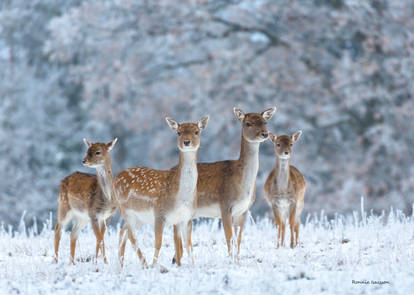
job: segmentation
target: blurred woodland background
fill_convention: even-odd
[[[142,165],[166,170],[178,162],[176,138],[163,119],[167,114],[180,122],[196,120],[209,113],[210,121],[202,137],[199,161],[213,161],[238,158],[241,127],[232,112],[233,106],[239,106],[246,112],[260,112],[275,105],[279,108],[267,127],[278,134],[292,133],[302,128],[304,134],[296,145],[292,161],[305,175],[308,185],[305,208],[309,212],[344,213],[359,209],[361,196],[365,196],[365,208],[377,211],[394,207],[411,214],[414,200],[414,168],[413,164],[414,126],[414,1],[356,0],[162,0],[156,1],[127,0],[0,0],[0,221],[16,225],[25,209],[29,221],[35,216],[42,221],[57,210],[57,193],[60,180],[73,171],[95,172],[80,165],[86,149],[81,138],[86,137],[92,141],[107,141],[119,136],[119,142],[113,152],[114,174],[127,167]],[[252,210],[253,216],[264,216],[269,211],[263,197],[263,183],[276,162],[271,141],[261,144],[260,169],[257,181],[257,200]]]

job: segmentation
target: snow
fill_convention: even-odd
[[[28,234],[19,232],[13,233],[4,227],[0,232],[0,294],[102,294],[110,292],[114,294],[322,294],[408,294],[414,286],[414,218],[405,216],[400,212],[391,211],[380,215],[354,213],[347,217],[338,215],[330,221],[323,213],[302,219],[300,247],[294,249],[286,248],[276,249],[276,231],[271,220],[267,218],[254,222],[250,220],[245,226],[240,263],[233,262],[228,258],[223,232],[217,220],[203,221],[194,226],[193,239],[196,264],[192,266],[186,254],[181,269],[170,263],[173,254],[172,231],[169,227],[164,231],[164,242],[160,255],[160,267],[143,270],[128,241],[124,269],[120,268],[117,262],[117,245],[119,226],[110,228],[105,237],[107,254],[109,262],[106,266],[100,258],[96,265],[92,259],[95,246],[95,239],[90,227],[80,234],[76,255],[77,261],[75,266],[69,265],[69,232],[62,234],[59,264],[53,264],[53,233],[50,221],[41,233],[35,235],[36,228],[27,230]],[[139,230],[137,240],[147,260],[151,261],[153,253],[153,233],[151,227],[147,226]],[[384,284],[353,284],[352,280],[358,281],[371,280],[389,282]],[[19,229],[24,231],[24,224]]]

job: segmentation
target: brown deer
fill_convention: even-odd
[[[306,183],[304,177],[298,169],[290,165],[290,158],[293,152],[293,145],[299,138],[303,132],[299,131],[291,136],[285,135],[277,136],[273,133],[269,133],[270,138],[273,142],[276,155],[276,168],[272,170],[267,179],[264,188],[265,196],[269,203],[273,211],[278,229],[278,236],[277,247],[284,245],[286,221],[289,216],[289,222],[291,234],[291,248],[295,247],[298,243],[299,235],[300,215],[304,207],[304,199],[306,188]]]
[[[70,236],[70,262],[74,265],[74,260],[76,244],[79,233],[87,224],[91,220],[93,230],[96,237],[96,260],[98,257],[99,249],[101,249],[105,264],[107,261],[105,251],[104,238],[105,230],[110,218],[116,212],[116,198],[114,194],[110,152],[113,148],[117,140],[117,138],[108,143],[91,143],[84,138],[84,142],[88,148],[87,153],[83,161],[83,165],[96,169],[97,175],[78,172],[73,173],[61,181],[59,190],[58,211],[58,219],[55,228],[55,237],[54,241],[55,253],[55,261],[58,262],[58,253],[62,229],[66,227],[69,222],[73,220],[74,224]]]
[[[276,110],[276,106],[261,113],[250,113],[246,114],[238,108],[234,108],[234,113],[236,117],[242,125],[242,132],[240,156],[238,160],[230,160],[211,163],[200,163],[197,165],[198,169],[198,178],[197,189],[198,193],[196,217],[200,217],[221,218],[223,226],[228,249],[229,255],[233,257],[232,248],[232,224],[234,227],[234,231],[237,235],[237,254],[239,255],[243,228],[248,211],[255,199],[256,179],[259,166],[259,145],[268,138],[268,132],[266,128],[266,123],[273,115]],[[187,243],[186,247],[192,248],[191,243],[191,229],[188,233]],[[181,258],[176,255],[173,260],[173,262]],[[182,256],[182,248],[177,253]],[[178,248],[182,247],[179,240]],[[178,240],[177,236],[174,240]]]
[[[157,170],[145,167],[138,167],[126,169],[116,177],[115,186],[119,196],[119,207],[126,224],[120,233],[120,240],[119,257],[121,265],[123,264],[125,245],[128,237],[133,245],[135,244],[134,232],[142,224],[150,224],[154,226],[155,236],[155,251],[152,265],[156,264],[162,244],[163,228],[168,225],[176,225],[179,232],[186,238],[188,229],[187,224],[193,218],[196,206],[197,170],[197,154],[200,143],[200,133],[205,128],[208,121],[208,116],[195,123],[187,123],[179,124],[170,118],[166,118],[167,123],[173,131],[178,133],[179,165],[169,170]],[[192,256],[191,248],[187,248],[188,253]],[[128,236],[124,235],[127,229]]]

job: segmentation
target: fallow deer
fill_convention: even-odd
[[[198,169],[198,178],[197,189],[198,193],[196,217],[221,218],[224,230],[229,255],[233,257],[232,248],[232,224],[234,227],[234,231],[237,235],[237,255],[239,255],[243,228],[248,211],[255,199],[256,179],[259,166],[259,145],[268,138],[268,132],[266,126],[267,121],[272,117],[276,110],[276,106],[261,113],[250,113],[246,114],[240,109],[234,108],[233,112],[242,125],[241,149],[239,160],[230,160],[211,163],[200,163],[197,165]],[[190,244],[185,247],[191,247],[191,231],[189,231],[189,236],[186,241]],[[180,259],[176,254],[173,261]],[[182,256],[182,250],[177,253]]]
[[[126,223],[120,234],[119,260],[122,266],[123,262],[126,241],[128,237],[134,246],[135,241],[134,232],[141,224],[150,224],[154,226],[155,236],[155,251],[152,264],[156,264],[162,244],[163,229],[167,225],[175,225],[186,240],[188,228],[187,224],[193,217],[196,209],[197,167],[197,154],[200,143],[200,133],[205,128],[208,121],[208,116],[195,123],[187,123],[179,124],[170,118],[166,118],[167,123],[173,131],[177,132],[178,137],[179,161],[178,165],[169,170],[157,170],[145,167],[138,167],[126,169],[116,177],[115,186],[119,196],[119,206],[121,214]],[[187,248],[188,254],[192,257],[191,248]],[[124,235],[127,229],[128,236]]]
[[[276,168],[272,170],[267,179],[264,187],[265,195],[273,211],[278,229],[278,236],[277,247],[284,245],[286,221],[289,216],[289,222],[291,234],[291,248],[295,247],[298,243],[299,235],[300,215],[304,207],[304,199],[306,188],[306,183],[304,177],[298,169],[290,165],[290,158],[293,152],[293,145],[299,138],[303,132],[299,131],[291,136],[286,135],[278,136],[272,133],[268,134],[273,143],[276,155]]]
[[[105,262],[107,263],[105,252],[104,237],[106,226],[110,218],[116,212],[116,198],[114,194],[110,152],[113,148],[118,138],[116,138],[108,143],[91,143],[84,138],[84,142],[88,149],[85,157],[83,161],[83,165],[96,169],[97,175],[78,172],[73,173],[62,180],[59,189],[58,212],[58,219],[55,228],[55,236],[54,240],[55,254],[55,261],[58,262],[58,253],[62,229],[64,229],[70,221],[74,221],[73,227],[70,236],[70,262],[74,265],[75,249],[79,232],[91,221],[93,230],[96,237],[96,258],[97,260],[100,248]]]

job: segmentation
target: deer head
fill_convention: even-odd
[[[281,159],[289,159],[292,154],[293,149],[293,145],[300,137],[303,131],[299,131],[290,136],[286,135],[277,136],[271,132],[270,131],[269,136],[274,145],[275,152],[277,157]]]
[[[88,149],[86,153],[86,155],[82,163],[86,166],[93,168],[97,168],[98,167],[103,166],[106,160],[110,155],[109,154],[115,145],[117,141],[117,138],[108,143],[90,143],[87,139],[83,138],[84,142]]]
[[[276,110],[276,107],[271,108],[261,113],[251,113],[245,114],[241,109],[234,107],[234,113],[236,117],[242,124],[242,132],[243,136],[247,141],[252,142],[262,142],[268,138],[268,132],[266,126],[267,121],[271,118]]]
[[[177,143],[178,147],[182,152],[191,151],[195,151],[199,148],[200,144],[200,134],[202,130],[204,130],[210,117],[207,116],[196,122],[198,123],[185,123],[179,124],[171,118],[167,117],[166,120],[171,129],[176,132],[178,136]]]

